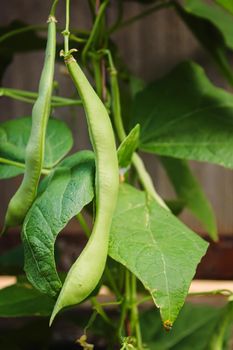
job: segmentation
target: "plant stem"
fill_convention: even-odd
[[[230,326],[233,320],[233,303],[232,301],[227,304],[223,310],[222,316],[221,316],[219,320],[212,336],[208,345],[208,349],[211,350],[222,350],[224,347],[225,349],[224,344],[225,337],[227,330],[232,326]]]
[[[137,343],[137,348],[140,350],[143,348],[141,332],[139,320],[139,316],[137,302],[137,280],[135,275],[133,274],[131,274],[131,327],[132,331],[135,330],[135,334]]]
[[[89,37],[87,42],[82,52],[82,60],[85,64],[87,54],[90,47],[92,43],[93,42],[99,27],[102,17],[109,2],[109,0],[106,0],[100,5],[99,10],[97,15],[93,26]]]
[[[91,299],[90,297],[90,300],[94,309],[95,310],[96,310],[98,314],[102,317],[105,322],[112,326],[113,326],[113,324],[111,320],[107,315],[102,306],[98,301],[96,297],[92,297]]]
[[[84,217],[82,213],[81,212],[76,215],[77,219],[79,222],[84,232],[87,237],[88,238],[89,238],[91,234],[91,230],[90,230]]]
[[[137,153],[134,153],[133,156],[132,161],[134,166],[137,171],[139,178],[140,181],[142,185],[145,189],[147,193],[148,194],[158,202],[161,206],[169,211],[171,211],[170,210],[166,204],[156,191],[153,184],[151,177],[146,169],[144,164],[142,160]]]
[[[0,96],[4,96],[7,97],[24,102],[32,104],[34,104],[34,103],[38,97],[38,93],[34,92],[30,92],[28,91],[15,89],[7,88],[0,88]],[[52,96],[52,101],[51,103],[52,107],[60,107],[73,106],[77,106],[82,105],[82,104],[81,100],[75,99],[66,98],[57,96]]]
[[[109,68],[110,75],[113,103],[112,101],[113,118],[118,137],[121,142],[126,138],[126,133],[123,124],[121,111],[120,96],[118,81],[117,76],[117,71],[114,64],[110,50],[101,50],[101,52],[107,55],[109,62],[110,70]],[[147,193],[158,202],[161,206],[170,211],[169,209],[163,200],[158,194],[155,189],[150,175],[147,171],[142,160],[137,153],[134,153],[132,159],[133,164],[138,173],[139,179]]]
[[[16,35],[18,35],[26,32],[40,30],[47,30],[47,26],[36,25],[32,25],[30,26],[26,26],[22,28],[17,29],[7,32],[7,33],[0,36],[0,43],[1,43],[10,38]]]
[[[69,50],[69,39],[70,33],[69,29],[70,21],[70,0],[66,0],[66,24],[65,29],[62,33],[64,37],[64,51],[65,55],[68,54]]]
[[[115,25],[111,28],[110,33],[116,32],[117,31],[132,24],[141,19],[142,19],[156,11],[161,10],[159,9],[167,8],[173,6],[173,1],[162,1],[164,2],[157,3],[153,6],[137,15],[132,17],[121,23],[117,26]]]
[[[55,14],[56,7],[58,2],[58,0],[54,0],[51,8],[50,15],[50,16],[54,16]]]
[[[25,165],[26,164],[15,161],[3,158],[0,158],[0,163],[3,164],[4,164],[17,167],[20,168],[25,169]],[[41,173],[44,175],[48,175],[51,171],[51,169],[42,168]]]
[[[232,291],[228,289],[222,289],[218,290],[214,290],[210,291],[196,292],[188,293],[188,296],[194,296],[211,295],[222,295],[228,297],[233,295],[233,291]]]

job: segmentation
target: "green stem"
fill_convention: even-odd
[[[81,212],[76,215],[78,222],[79,220],[80,225],[82,228],[84,232],[87,237],[88,238],[89,238],[91,234],[91,230],[90,230],[84,217],[82,213]]]
[[[25,165],[26,164],[15,161],[3,158],[0,158],[0,163],[3,164],[4,164],[17,167],[20,168],[25,169]],[[44,175],[48,175],[51,171],[51,169],[49,169],[43,168],[41,172]]]
[[[70,33],[69,29],[70,21],[70,0],[66,0],[66,24],[65,29],[62,33],[64,37],[64,53],[65,55],[68,54],[69,50],[69,39]]]
[[[31,25],[33,26],[26,26],[22,28],[17,29],[10,31],[5,34],[3,34],[0,38],[0,43],[1,43],[10,38],[16,35],[18,35],[27,32],[31,31],[44,30],[42,31],[47,30],[47,26],[35,25]]]
[[[78,37],[77,35],[71,34],[70,35],[70,40],[74,41],[78,43],[86,43],[87,41],[87,39]]]
[[[142,185],[146,191],[148,195],[155,199],[161,206],[169,211],[171,211],[170,210],[166,204],[156,191],[154,187],[153,182],[150,175],[146,169],[144,164],[142,160],[137,153],[134,153],[133,156],[132,161],[134,166],[137,171],[139,179]]]
[[[228,303],[224,309],[223,313],[219,320],[212,336],[208,345],[208,349],[211,350],[222,350],[224,347],[225,349],[224,344],[225,336],[227,331],[231,326],[231,325],[233,318],[233,303],[232,301]]]
[[[137,280],[135,275],[133,274],[131,274],[131,326],[132,332],[135,331],[136,340],[137,342],[137,346],[138,350],[144,349],[143,348],[143,347],[141,331],[139,320],[139,315],[137,303]]]
[[[111,320],[107,315],[102,306],[98,301],[96,297],[92,297],[91,299],[90,297],[90,300],[94,309],[95,310],[96,310],[98,314],[102,317],[105,322],[113,327],[113,324]]]
[[[100,64],[100,60],[93,56],[92,59],[92,64],[94,72],[94,77],[96,85],[96,91],[99,97],[101,98],[102,96],[102,78]]]
[[[58,1],[59,0],[54,0],[51,8],[50,15],[50,16],[54,16],[55,14],[56,8]]]
[[[98,31],[99,25],[101,22],[102,17],[109,2],[109,0],[107,0],[103,2],[100,7],[93,26],[89,37],[87,42],[82,52],[82,60],[85,64],[87,54],[90,47]]]
[[[228,297],[233,295],[233,291],[232,291],[228,289],[219,289],[221,290],[217,290],[198,292],[194,292],[188,293],[188,296],[194,296],[211,295],[222,295]]]
[[[0,88],[0,96],[4,96],[7,97],[24,102],[32,104],[34,104],[36,100],[38,97],[38,93],[15,89],[7,88]],[[51,103],[52,107],[60,107],[73,106],[77,106],[82,105],[82,104],[81,100],[72,99],[56,96],[52,96],[52,101]]]
[[[167,8],[173,6],[173,1],[164,1],[159,3],[158,3],[155,5],[137,15],[132,17],[118,25],[111,28],[110,33],[112,33],[114,32],[130,25],[141,19],[142,19],[150,15],[154,12],[164,8]]]
[[[126,138],[126,133],[123,124],[121,111],[120,96],[118,81],[117,76],[117,71],[114,64],[110,50],[101,50],[101,52],[107,55],[109,62],[110,70],[109,68],[110,75],[113,103],[112,101],[113,118],[118,137],[121,142]],[[137,153],[134,153],[132,160],[134,166],[137,171],[139,179],[147,193],[158,202],[161,206],[170,211],[169,209],[163,200],[158,194],[155,189],[150,175],[147,171],[142,160]]]

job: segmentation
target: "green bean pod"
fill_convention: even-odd
[[[72,55],[65,57],[65,62],[82,101],[84,107],[88,125],[90,137],[96,158],[96,216],[95,221],[91,235],[87,244],[78,258],[69,271],[56,303],[50,321],[51,325],[55,316],[62,308],[80,303],[92,292],[98,283],[103,273],[105,267],[108,250],[109,235],[112,219],[116,204],[118,193],[119,180],[117,155],[114,135],[110,119],[105,107],[88,81],[81,69]]]
[[[38,97],[32,109],[32,125],[29,140],[26,148],[25,165],[25,172],[23,180],[19,188],[11,200],[7,210],[5,222],[4,231],[9,227],[22,224],[27,212],[30,208],[36,196],[38,184],[40,177],[43,164],[44,156],[45,141],[46,129],[50,111],[52,90],[53,86],[54,71],[56,47],[56,20],[54,16],[50,15],[48,19],[48,36],[46,48],[45,59],[39,85]]]

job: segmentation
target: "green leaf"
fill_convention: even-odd
[[[165,169],[168,176],[179,198],[184,201],[185,204],[203,225],[205,229],[209,232],[210,236],[213,240],[217,240],[217,230],[215,216],[211,205],[201,187],[196,179],[192,173],[187,161],[168,157],[160,157],[160,161]]]
[[[146,194],[128,185],[122,185],[120,189],[118,202],[112,225],[110,236],[109,253],[111,257],[125,266],[136,275],[138,279],[142,282],[145,288],[150,292],[155,303],[160,309],[161,316],[165,326],[169,322],[173,324],[183,304],[196,268],[202,256],[205,254],[208,244],[182,223],[178,219],[152,199],[147,198]]]
[[[92,201],[94,194],[94,176],[95,164],[93,152],[89,151],[82,151],[64,160],[49,178],[45,178],[46,185],[43,192],[40,188],[40,194],[33,204],[24,221],[22,237],[24,246],[25,262],[25,271],[29,280],[38,290],[51,296],[56,296],[61,287],[61,282],[57,273],[54,255],[54,246],[57,235],[64,228],[71,218],[80,212],[85,205]]]
[[[7,179],[12,178],[24,173],[24,169],[23,168],[19,168],[15,166],[8,165],[2,164],[0,164],[0,179]]]
[[[208,350],[220,350],[225,348],[223,343],[228,343],[228,341],[232,334],[233,318],[233,301],[231,301],[223,308],[221,316],[219,319],[208,345]],[[228,350],[228,345],[227,348]]]
[[[126,168],[130,165],[133,154],[137,148],[138,147],[140,130],[140,126],[138,123],[130,132],[124,140],[120,145],[117,151],[118,158],[119,168]]]
[[[0,317],[12,317],[35,316],[46,316],[50,315],[53,309],[54,305],[54,300],[45,295],[42,294],[37,291],[28,283],[24,282],[25,283],[19,282],[14,285],[0,290]]]
[[[151,84],[142,92],[137,95],[134,101],[133,114],[133,124],[139,123],[141,126],[140,141],[139,148],[147,152],[179,158],[202,161],[219,164],[233,169],[233,96],[221,89],[214,86],[205,75],[203,69],[194,63],[187,62],[178,66],[164,78]]]
[[[233,16],[233,2],[230,0],[215,0],[215,2],[231,13]]]
[[[24,163],[26,146],[29,138],[31,127],[31,117],[24,117],[0,123],[0,157]],[[56,164],[67,154],[73,145],[73,141],[71,132],[64,122],[50,118],[48,123],[46,139],[45,152],[44,167],[49,168],[53,167]],[[17,172],[15,167],[0,164],[0,173],[4,174],[5,179],[8,173],[10,177]],[[21,169],[16,173],[18,174],[23,169]]]
[[[178,216],[182,212],[185,207],[185,203],[182,199],[178,198],[180,199],[169,199],[165,200],[165,202],[168,207],[175,216]]]
[[[141,315],[140,321],[143,338],[143,342],[149,346],[150,350],[206,350],[208,343],[215,331],[216,326],[221,318],[222,312],[221,308],[212,307],[204,305],[199,305],[185,304],[171,332],[168,333],[164,332],[159,321],[159,313],[153,309],[148,310]]]
[[[212,2],[211,4],[208,3],[202,0],[184,0],[184,8],[187,12],[199,17],[200,17],[209,21],[216,26],[223,36],[226,44],[229,48],[233,49],[233,17],[223,9]]]
[[[220,30],[210,21],[202,17],[199,17],[191,13],[186,11],[177,1],[174,5],[176,10],[178,14],[192,32],[197,39],[201,44],[208,52],[213,59],[216,63],[221,71],[223,75],[229,83],[229,84],[233,85],[233,72],[227,56],[227,47],[222,34]]]

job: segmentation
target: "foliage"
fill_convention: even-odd
[[[232,320],[232,301],[220,309],[184,304],[198,264],[207,251],[208,243],[180,221],[176,216],[185,207],[193,213],[214,241],[218,239],[216,222],[211,204],[189,166],[189,161],[207,162],[233,169],[233,98],[231,93],[214,85],[201,66],[192,61],[182,62],[160,79],[147,83],[132,75],[128,66],[123,63],[119,50],[111,34],[152,13],[168,7],[183,21],[219,68],[224,78],[233,86],[233,73],[227,54],[233,50],[233,9],[229,1],[186,0],[181,3],[174,0],[132,0],[141,3],[138,7],[142,12],[125,20],[123,15],[129,1],[117,0],[118,17],[115,23],[108,24],[105,20],[110,4],[103,0],[96,12],[97,1],[92,0],[88,2],[93,19],[91,31],[80,28],[73,29],[69,39],[69,0],[67,6],[64,53],[66,57],[68,41],[79,48],[77,59],[89,71],[95,90],[109,113],[117,141],[120,184],[117,205],[112,220],[109,242],[109,256],[102,279],[89,297],[94,310],[89,320],[85,318],[81,325],[85,334],[77,340],[83,348],[92,348],[92,342],[87,337],[87,331],[95,335],[101,336],[111,349],[115,346],[122,349],[175,349],[216,349],[227,349],[227,341]],[[19,273],[17,283],[0,291],[0,317],[50,316],[57,297],[62,287],[63,279],[56,267],[58,258],[54,256],[56,238],[73,217],[77,217],[88,237],[91,233],[83,216],[88,213],[95,217],[99,188],[97,188],[99,156],[88,150],[74,151],[72,132],[64,121],[50,117],[47,124],[43,166],[38,190],[36,197],[23,222],[20,246],[0,256],[0,273]],[[25,157],[30,133],[33,127],[31,117],[16,117],[12,120],[0,122],[0,180],[9,179],[25,173]],[[39,33],[46,30],[45,26],[30,26],[17,20],[6,27],[0,27],[0,78],[4,76],[5,71],[16,53],[45,49],[46,39]],[[154,187],[152,179],[139,155],[139,151],[156,155],[164,168],[178,198],[170,200],[162,199]],[[79,117],[80,111],[76,106],[82,104],[82,93],[79,99],[70,92],[70,98],[58,96],[55,91],[48,105],[54,108],[71,106]],[[113,303],[117,311],[113,317],[96,298],[102,283],[107,286],[116,299]],[[0,94],[33,104],[39,95],[33,92],[2,88]],[[23,350],[20,331],[14,340],[0,335],[0,346]],[[142,312],[138,304],[138,290],[143,300],[152,299],[155,305],[152,309]],[[46,330],[43,345],[45,349],[50,335],[47,320],[39,326]],[[173,326],[173,331],[167,334],[163,328],[170,330]]]

